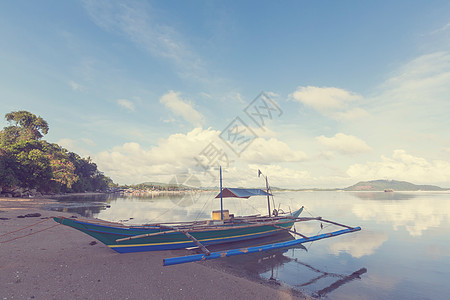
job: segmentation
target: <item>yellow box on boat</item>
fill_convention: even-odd
[[[219,210],[217,210],[212,212],[212,216],[213,220],[221,220],[221,211]],[[230,218],[229,214],[229,210],[223,210],[223,220],[229,220]]]

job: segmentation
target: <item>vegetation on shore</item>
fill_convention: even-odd
[[[12,194],[27,191],[42,193],[89,192],[96,191],[104,191],[109,187],[113,185],[113,181],[97,169],[97,165],[89,158],[82,158],[78,154],[71,152],[55,143],[50,143],[41,139],[49,130],[48,123],[43,119],[27,111],[17,111],[5,114],[5,118],[11,124],[0,131],[0,192]]]
[[[120,188],[125,189],[132,189],[146,191],[183,191],[195,189],[195,188],[186,186],[181,184],[169,184],[153,182],[146,182],[142,183],[133,185],[124,185],[120,186]]]

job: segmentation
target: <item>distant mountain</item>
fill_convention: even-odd
[[[352,186],[348,187],[343,190],[348,191],[382,191],[386,190],[401,191],[441,191],[446,189],[437,186],[431,185],[416,185],[405,181],[387,180],[375,180],[371,181],[362,181]]]

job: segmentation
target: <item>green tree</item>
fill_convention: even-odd
[[[73,191],[77,192],[90,191],[95,190],[93,186],[92,177],[96,174],[97,170],[97,166],[93,163],[91,161],[90,157],[86,158],[81,158],[78,154],[70,153],[69,156],[75,167],[75,174],[78,176],[79,180],[75,183],[72,186]]]
[[[103,191],[105,190],[113,184],[113,181],[108,177],[104,176],[104,174],[98,171],[94,177],[93,176],[92,181],[93,191]]]
[[[12,125],[4,128],[0,133],[0,187],[5,186],[9,187],[16,186],[30,188],[35,188],[43,192],[78,192],[104,190],[113,184],[112,180],[99,171],[96,164],[92,162],[90,158],[83,158],[56,144],[52,144],[40,139],[49,131],[47,122],[40,117],[26,111],[19,111],[6,114],[5,117]]]
[[[9,152],[4,149],[0,148],[0,187],[10,187],[18,184],[19,182],[16,176],[18,165],[18,164]]]
[[[1,133],[0,138],[0,144],[3,146],[12,144],[21,141],[33,140],[37,140],[42,139],[43,135],[47,134],[49,129],[48,124],[44,119],[33,114],[27,111],[17,111],[15,112],[7,113],[5,117],[8,122],[13,123],[13,125],[4,128]]]
[[[79,178],[75,172],[75,168],[74,164],[71,159],[70,153],[64,148],[56,144],[50,144],[45,141],[45,151],[48,155],[49,160],[52,171],[52,181],[56,182],[63,191],[69,191],[73,184],[78,181]]]
[[[41,141],[31,141],[21,141],[10,146],[8,150],[11,156],[17,163],[17,169],[15,172],[15,176],[20,186],[30,188],[36,188],[40,190],[47,191],[50,189],[50,181],[52,177],[52,172],[48,155],[45,148],[45,142]]]

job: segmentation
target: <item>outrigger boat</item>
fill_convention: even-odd
[[[272,196],[266,176],[266,191],[260,189],[222,188],[222,173],[220,168],[220,192],[216,197],[221,199],[221,211],[214,211],[212,220],[185,222],[149,224],[138,226],[129,226],[118,223],[112,223],[104,221],[96,221],[59,217],[53,218],[56,222],[79,230],[97,239],[110,248],[120,253],[124,253],[178,249],[196,247],[200,248],[203,254],[192,255],[165,259],[163,265],[171,265],[194,261],[205,260],[281,248],[360,230],[360,227],[351,227],[319,218],[298,217],[303,212],[303,207],[289,213],[285,213],[280,210],[275,209],[271,213],[269,196]],[[267,196],[268,208],[268,216],[257,215],[237,217],[223,209],[223,198],[229,197],[248,198],[252,196]],[[269,237],[283,231],[287,231],[302,238],[285,242],[260,246],[216,252],[210,252],[206,247],[211,245]],[[345,227],[345,229],[325,234],[308,237],[290,229],[295,222],[318,220]],[[259,172],[258,176],[263,173]]]

